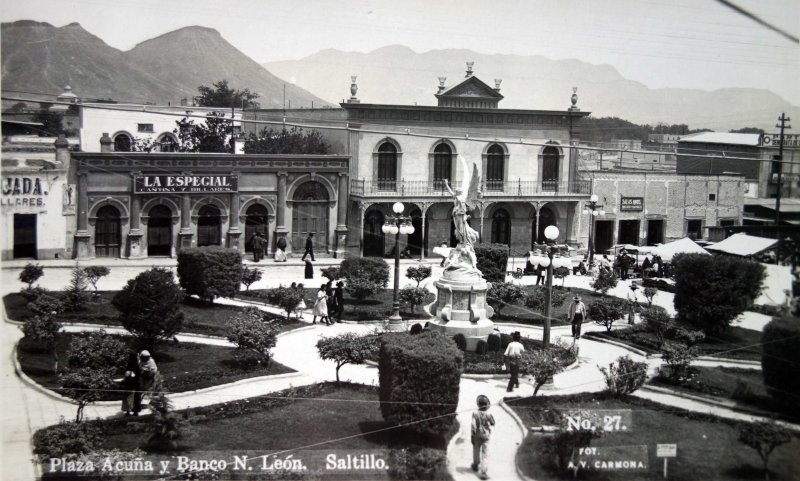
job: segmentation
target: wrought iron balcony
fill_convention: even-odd
[[[518,180],[516,181],[482,181],[480,192],[485,197],[501,197],[518,196],[529,197],[574,195],[579,196],[591,194],[591,181],[524,181]],[[450,196],[443,181],[409,181],[405,180],[395,181],[372,181],[364,179],[352,179],[350,187],[351,195],[361,197],[445,197]]]

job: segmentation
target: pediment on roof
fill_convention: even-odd
[[[475,76],[471,76],[454,86],[435,96],[440,97],[477,98],[484,98],[501,99],[504,97],[501,94],[479,79]]]

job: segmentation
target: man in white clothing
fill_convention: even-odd
[[[512,392],[514,387],[519,387],[519,382],[518,378],[519,372],[519,364],[521,356],[524,351],[524,348],[520,341],[520,333],[517,331],[512,334],[512,342],[508,344],[504,354],[505,359],[509,369],[510,375],[509,383],[507,388],[507,392]]]

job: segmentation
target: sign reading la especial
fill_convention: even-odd
[[[238,192],[238,176],[234,175],[136,175],[134,179],[134,193],[140,194],[151,193],[183,193]]]
[[[643,210],[643,197],[621,197],[620,206],[620,211],[629,212],[639,212]]]

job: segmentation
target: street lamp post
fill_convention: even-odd
[[[551,225],[545,228],[544,233],[547,243],[545,251],[546,256],[536,255],[531,258],[530,262],[534,265],[538,265],[547,268],[546,275],[545,316],[542,341],[544,349],[549,347],[550,341],[551,319],[552,287],[553,269],[562,267],[571,268],[571,260],[567,257],[563,257],[556,254],[564,247],[555,244],[555,240],[558,238],[559,232],[558,227]]]
[[[589,255],[588,259],[589,269],[591,269],[593,265],[594,245],[594,217],[599,215],[601,216],[605,214],[605,212],[602,208],[602,206],[597,204],[598,198],[597,194],[592,194],[589,201],[585,204],[583,214],[590,215],[589,232],[589,238],[588,242],[589,246]]]
[[[399,331],[404,330],[400,314],[399,295],[400,247],[399,242],[401,234],[409,235],[414,233],[415,230],[412,224],[411,217],[402,215],[404,208],[404,204],[400,202],[393,203],[393,212],[396,214],[387,218],[382,228],[383,234],[390,234],[395,236],[395,261],[394,278],[393,301],[393,312],[389,319],[389,330]]]

